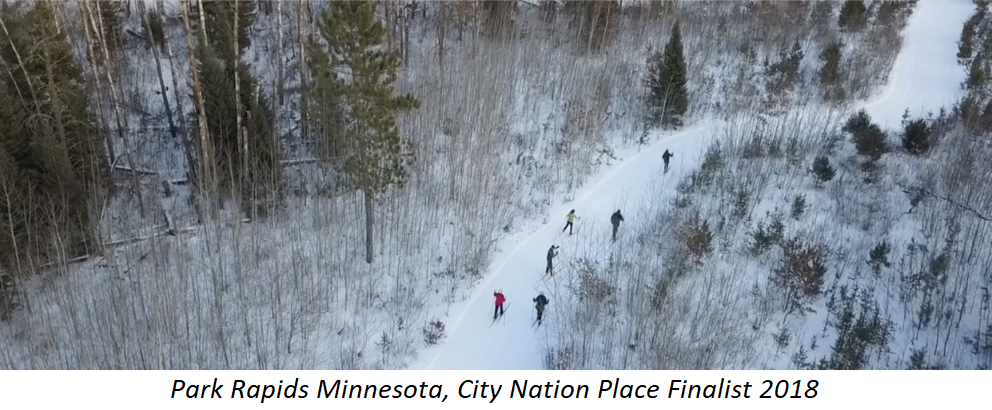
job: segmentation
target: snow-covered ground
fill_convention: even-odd
[[[639,151],[618,152],[618,162],[604,169],[576,194],[575,200],[554,206],[541,222],[502,242],[502,250],[496,257],[484,281],[480,283],[471,299],[451,307],[449,316],[445,318],[447,337],[438,345],[427,349],[410,369],[542,369],[548,342],[545,328],[558,314],[554,296],[567,281],[559,277],[543,280],[546,253],[552,244],[561,246],[555,267],[561,266],[573,257],[579,241],[587,245],[591,240],[608,248],[610,231],[609,217],[617,209],[623,210],[629,222],[634,210],[654,204],[667,204],[681,178],[699,166],[704,150],[715,137],[720,124],[714,120],[702,119],[683,130],[652,139],[653,144]],[[918,115],[950,106],[958,95],[965,74],[956,61],[956,43],[962,24],[973,11],[973,3],[966,1],[919,1],[905,31],[904,45],[889,78],[889,84],[878,96],[859,106],[868,111],[876,123],[887,129],[897,128],[905,110]],[[549,296],[551,301],[545,314],[545,325],[534,328],[535,312],[532,299],[541,292]],[[493,324],[493,293],[501,289],[509,301],[505,316]],[[575,236],[562,235],[566,215],[571,208],[576,210]],[[674,153],[670,171],[663,174],[661,155],[667,149]],[[619,236],[625,235],[621,226]]]

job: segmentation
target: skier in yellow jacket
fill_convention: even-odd
[[[562,232],[565,232],[565,230],[569,230],[569,235],[572,235],[572,230],[574,221],[576,218],[575,210],[573,209],[567,216],[567,221],[565,226]]]

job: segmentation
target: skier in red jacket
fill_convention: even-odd
[[[495,298],[494,321],[500,316],[504,313],[503,305],[506,300],[505,297],[501,291],[497,291],[493,293]]]

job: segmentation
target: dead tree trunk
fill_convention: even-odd
[[[366,259],[367,263],[371,264],[373,260],[373,224],[374,220],[373,216],[374,206],[374,199],[372,194],[368,190],[364,190],[366,225]]]

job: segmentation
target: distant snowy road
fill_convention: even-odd
[[[553,244],[562,245],[561,254],[554,262],[568,256],[569,237],[559,238],[569,209],[575,209],[579,219],[575,221],[576,235],[610,235],[609,217],[616,210],[636,209],[644,201],[664,200],[644,197],[652,181],[661,178],[666,190],[671,191],[686,172],[696,168],[704,150],[714,138],[715,123],[707,123],[663,137],[642,151],[628,150],[621,153],[623,160],[604,169],[576,194],[576,200],[553,207],[545,226],[505,239],[502,244],[504,250],[495,256],[494,267],[469,300],[452,306],[453,316],[442,319],[447,325],[447,338],[438,346],[426,349],[410,369],[491,369],[496,370],[543,369],[543,354],[546,343],[544,329],[531,327],[536,317],[532,300],[541,290],[548,294],[548,283],[542,281],[547,250]],[[957,96],[964,73],[956,62],[957,42],[962,25],[974,9],[971,1],[923,1],[918,3],[904,33],[904,44],[885,88],[881,94],[863,105],[882,128],[896,128],[906,107],[915,115],[950,105]],[[493,291],[502,289],[509,303],[505,318],[490,327],[493,313]],[[670,173],[661,174],[661,155],[667,148],[674,153]],[[552,297],[546,313],[546,322],[555,320],[555,301]]]

